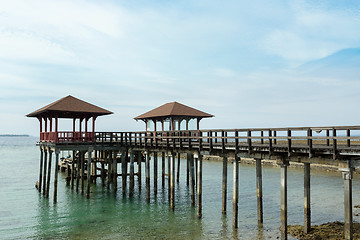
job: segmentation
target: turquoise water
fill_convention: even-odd
[[[190,189],[186,186],[185,173],[186,163],[184,159],[181,163],[182,173],[180,184],[176,186],[176,210],[171,212],[167,198],[167,189],[162,189],[160,174],[158,181],[158,193],[156,197],[152,193],[150,204],[146,203],[144,176],[142,185],[143,189],[139,193],[137,181],[135,183],[135,193],[133,198],[123,197],[121,189],[121,179],[118,180],[118,189],[117,194],[102,187],[99,180],[91,188],[91,195],[90,200],[65,186],[65,175],[60,172],[58,188],[58,201],[55,205],[52,200],[53,182],[51,183],[49,200],[45,198],[33,187],[38,179],[39,159],[40,154],[39,149],[35,146],[36,138],[29,138],[0,137],[0,239],[273,239],[279,238],[280,214],[280,169],[271,167],[263,167],[264,221],[264,228],[259,230],[257,226],[255,171],[255,166],[240,164],[239,230],[233,232],[232,225],[232,164],[229,164],[228,175],[228,212],[226,216],[221,215],[221,187],[222,163],[218,162],[203,161],[203,216],[201,220],[196,217],[196,209],[191,207],[190,196]],[[326,173],[312,171],[311,185],[312,219],[313,224],[319,224],[331,221],[343,221],[343,181],[340,173]],[[303,224],[303,169],[288,169],[288,176],[288,224]],[[354,204],[360,204],[359,198],[360,194],[359,180],[355,179],[353,183],[353,198]],[[354,220],[358,221],[359,217],[354,216]]]

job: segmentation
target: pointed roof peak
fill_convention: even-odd
[[[201,118],[214,117],[213,115],[209,114],[193,108],[185,105],[175,101],[173,102],[166,103],[156,108],[145,113],[134,118],[136,120],[141,120],[155,118],[162,118],[178,116],[187,117],[197,117]]]
[[[89,103],[72,96],[68,94],[68,96],[62,98],[39,109],[25,116],[28,117],[37,117],[44,116],[48,115],[52,113],[57,114],[61,118],[71,118],[75,115],[86,115],[93,116],[91,115],[98,116],[112,114],[112,112]]]

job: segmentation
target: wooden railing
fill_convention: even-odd
[[[315,152],[331,152],[335,158],[339,151],[346,151],[355,150],[360,152],[360,126],[339,126],[335,127],[306,127],[284,128],[267,128],[245,129],[219,129],[205,130],[183,131],[132,132],[95,132],[95,142],[116,142],[125,146],[149,148],[168,148],[185,149],[216,150],[224,152],[229,150],[234,151],[248,151],[250,154],[252,151],[283,152],[287,152],[290,156],[293,152],[300,151],[308,153],[310,158]]]
[[[40,135],[40,141],[43,142],[65,143],[86,142],[94,142],[95,140],[94,136],[95,136],[93,132],[75,132],[59,131],[57,132],[41,132]]]

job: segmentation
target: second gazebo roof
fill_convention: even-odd
[[[206,113],[190,107],[177,102],[170,102],[172,103],[167,103],[147,112],[134,118],[136,120],[154,119],[159,118],[174,117],[172,116],[186,117],[203,118],[214,117],[213,115]]]

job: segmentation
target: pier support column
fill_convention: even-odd
[[[43,173],[43,195],[46,195],[46,181],[47,177],[46,179],[47,173],[47,161],[48,149],[46,148],[44,148],[44,158]]]
[[[134,192],[134,153],[131,149],[130,151],[130,174],[129,191],[129,196],[132,197]]]
[[[84,194],[85,177],[85,152],[81,152],[81,194]]]
[[[81,152],[79,150],[78,155],[76,167],[77,171],[76,169],[76,191],[77,193],[79,189],[80,173],[81,157]]]
[[[165,152],[162,152],[162,187],[164,190],[165,186]]]
[[[138,164],[138,181],[139,193],[141,190],[141,183],[142,175],[141,177],[142,173],[142,153],[140,152],[138,152],[138,160],[137,158]]]
[[[227,157],[223,157],[223,167],[222,190],[222,214],[226,214],[227,202],[227,163],[228,161]]]
[[[75,151],[73,151],[72,154],[72,161],[71,176],[71,189],[75,188],[74,187],[75,170]]]
[[[177,154],[178,158],[177,171],[177,176],[176,181],[179,185],[180,173],[180,164],[181,154],[179,153]]]
[[[52,151],[53,150],[49,149],[49,155],[48,170],[47,180],[46,189],[46,196],[48,199],[49,195],[50,185],[51,173],[51,169],[52,155]]]
[[[118,152],[116,151],[112,151],[112,174],[113,188],[115,193],[117,192],[118,184],[117,186],[118,170],[118,165],[117,158]],[[124,181],[125,183],[125,189],[124,187],[123,192],[124,194],[124,188],[125,190],[126,193],[126,183],[127,177],[125,173],[125,180],[125,182],[123,178],[122,180],[124,186]],[[126,158],[126,151],[125,154],[125,171],[126,173],[126,163],[127,165]]]
[[[281,238],[282,240],[286,240],[287,238],[287,169],[288,163],[286,160],[282,160],[281,167]]]
[[[105,186],[105,177],[106,175],[105,170],[105,166],[104,159],[100,159],[102,160],[101,163],[101,176],[102,186]]]
[[[310,193],[310,163],[304,163],[304,231],[305,233],[309,233],[311,228],[311,212]]]
[[[187,156],[187,160],[189,163],[190,180],[191,198],[191,205],[194,206],[195,206],[195,175],[194,170],[195,172],[194,165],[194,158],[192,153],[188,153]]]
[[[86,195],[88,199],[90,196],[90,192],[91,176],[91,170],[92,154],[93,148],[89,148],[88,150],[88,154],[87,171],[87,180]]]
[[[40,147],[40,166],[39,177],[38,186],[38,190],[41,194],[42,181],[43,165],[44,151],[42,147]]]
[[[107,171],[108,169],[107,174],[108,172],[107,179],[107,189],[110,189],[110,184],[112,180],[112,175],[113,177],[112,170],[113,172],[112,167],[113,159],[112,155],[112,151],[108,151],[106,155],[107,155],[107,162],[108,164]]]
[[[54,182],[54,186],[53,201],[56,202],[57,202],[57,193],[58,177],[58,169],[59,157],[60,151],[57,149],[55,149],[55,165],[54,169],[55,171]]]
[[[262,170],[261,159],[256,159],[256,177],[257,195],[257,208],[258,224],[261,228],[263,224],[263,203],[262,184]]]
[[[176,154],[174,153],[172,153],[169,155],[170,159],[170,171],[169,176],[171,181],[170,182],[170,206],[173,211],[175,208],[175,162]]]
[[[154,154],[154,193],[155,197],[157,195],[158,175],[158,160],[157,153],[156,151],[152,154]]]
[[[342,174],[344,181],[344,227],[345,239],[348,240],[352,240],[353,238],[353,231],[352,200],[352,178],[353,170],[351,165],[351,161],[348,161],[348,168],[342,169]]]
[[[202,216],[202,155],[199,153],[198,152],[197,159],[197,180],[196,178],[197,186],[197,214],[198,218],[201,218]]]
[[[170,200],[171,194],[171,177],[170,179],[171,171],[171,158],[169,152],[167,156],[168,160],[167,168],[168,182],[168,200],[170,203],[171,198]]]
[[[124,149],[122,153],[121,154],[121,164],[122,186],[122,194],[124,195],[126,194],[127,180],[127,150]]]
[[[189,186],[190,171],[190,164],[189,166],[190,163],[188,158],[187,157],[186,166],[186,185]]]
[[[145,152],[145,170],[146,186],[146,199],[149,204],[150,200],[150,152],[146,151],[148,152]]]
[[[235,153],[235,158],[233,168],[234,168],[233,171],[233,228],[238,228],[238,209],[239,191],[239,164],[240,158]]]

